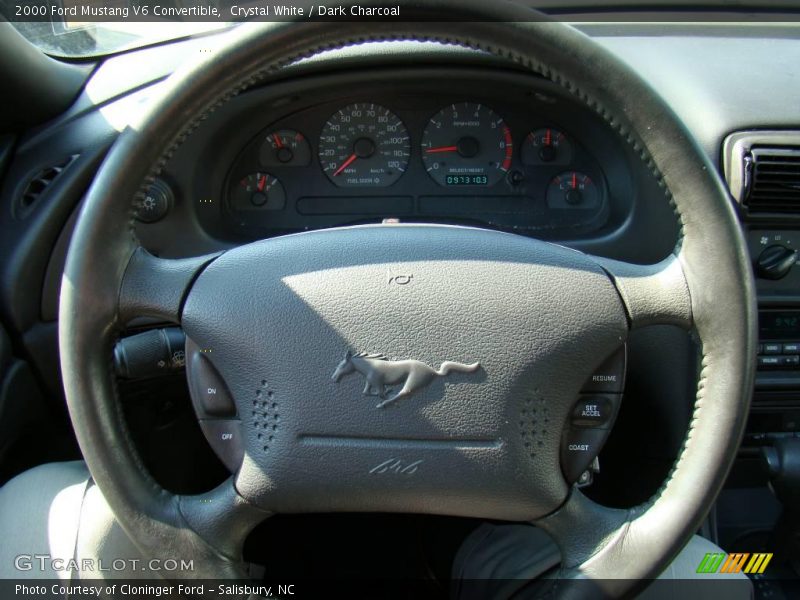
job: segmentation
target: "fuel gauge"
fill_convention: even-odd
[[[308,166],[311,162],[311,149],[307,139],[299,131],[288,129],[281,129],[269,133],[262,144],[259,154],[261,164],[266,167],[281,166]]]
[[[571,162],[573,153],[572,143],[564,133],[554,128],[542,128],[529,133],[522,144],[521,157],[522,163],[529,166],[548,165],[566,165]]]
[[[567,209],[588,209],[597,208],[600,204],[600,194],[598,188],[588,175],[575,171],[567,171],[553,178],[548,186],[546,194],[546,200],[548,208]]]
[[[230,199],[232,208],[238,211],[261,210],[280,210],[284,208],[286,203],[286,196],[284,188],[278,179],[268,173],[258,172],[246,176],[232,186]]]

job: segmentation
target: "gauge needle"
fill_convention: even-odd
[[[574,171],[572,175],[572,188],[575,189],[577,188],[577,175]]]
[[[454,152],[458,150],[457,146],[453,145],[454,146],[446,146],[431,148],[426,149],[426,154],[433,153],[437,153]]]
[[[333,174],[334,177],[339,175],[351,164],[359,157],[354,153],[349,156],[336,170]]]
[[[263,192],[265,187],[267,178],[266,175],[262,175],[259,179],[257,183],[257,191],[259,192]]]
[[[273,140],[275,144],[278,149],[283,148],[283,143],[278,134],[274,134],[273,136]]]

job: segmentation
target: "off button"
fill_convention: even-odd
[[[241,424],[239,420],[231,419],[218,419],[216,420],[199,420],[200,426],[206,438],[214,451],[226,467],[232,472],[236,472],[241,464],[244,454],[244,448],[241,431]]]

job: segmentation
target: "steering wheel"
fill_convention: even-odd
[[[147,558],[193,558],[195,570],[186,576],[205,578],[245,577],[241,546],[249,530],[273,513],[372,511],[433,513],[531,522],[549,532],[562,550],[559,592],[620,597],[658,575],[700,525],[722,485],[740,443],[752,389],[756,337],[754,287],[745,246],[733,208],[713,166],[663,100],[628,67],[577,30],[515,4],[428,0],[402,7],[411,23],[364,22],[245,24],[236,29],[229,43],[199,64],[174,74],[144,120],[120,134],[89,189],[71,242],[62,285],[59,323],[62,371],[70,415],[88,467],[122,527]],[[263,240],[212,256],[178,260],[155,258],[140,247],[133,232],[132,201],[205,116],[251,85],[267,82],[289,63],[330,49],[384,40],[438,41],[496,55],[549,79],[602,116],[661,182],[666,201],[671,203],[682,232],[673,253],[661,263],[645,266],[608,260],[544,242],[476,228],[403,224],[339,228]],[[566,481],[560,466],[560,447],[583,382],[638,326],[674,324],[694,332],[702,353],[696,403],[683,449],[667,481],[649,502],[629,510],[607,508],[592,501]],[[174,495],[156,484],[137,456],[123,419],[110,363],[114,341],[126,323],[140,315],[180,324],[231,392],[241,424],[244,454],[236,474],[206,495]],[[344,376],[357,356],[371,361],[363,397],[359,376]],[[385,384],[405,381],[404,394],[386,396]],[[537,409],[539,427],[521,432]],[[391,285],[395,276],[410,280],[410,285]],[[374,468],[391,459],[392,469]]]

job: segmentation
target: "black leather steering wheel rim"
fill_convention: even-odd
[[[247,532],[269,514],[240,497],[231,480],[204,496],[178,497],[155,484],[137,456],[122,418],[111,368],[111,347],[119,331],[132,316],[150,316],[178,322],[188,288],[212,257],[172,261],[157,259],[142,251],[133,235],[131,198],[158,170],[207,113],[246,87],[272,77],[284,65],[325,50],[368,41],[395,40],[440,41],[496,54],[553,80],[601,115],[641,156],[661,182],[681,224],[681,237],[671,258],[649,267],[597,260],[612,277],[626,306],[631,328],[658,322],[692,327],[701,345],[702,359],[697,401],[684,448],[667,482],[649,503],[628,511],[605,509],[574,490],[562,508],[536,522],[554,536],[562,550],[560,593],[572,593],[571,579],[596,579],[595,590],[616,598],[642,586],[641,581],[656,576],[699,526],[724,482],[742,435],[752,390],[756,333],[755,295],[746,247],[733,209],[714,168],[678,119],[651,88],[618,59],[575,30],[510,3],[481,4],[450,1],[415,2],[403,13],[410,16],[460,15],[464,22],[377,23],[296,23],[245,25],[231,35],[231,42],[209,58],[172,76],[162,99],[155,103],[145,120],[122,133],[102,165],[84,203],[70,247],[62,285],[59,325],[62,371],[71,418],[88,467],[120,523],[145,556],[195,559],[194,577],[244,577],[240,546]]]

